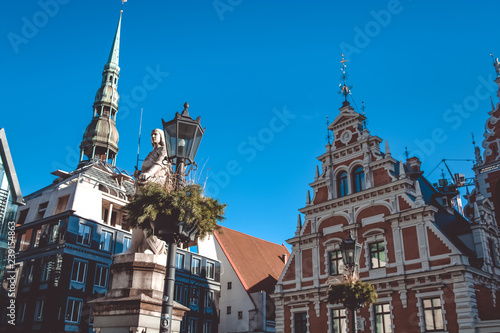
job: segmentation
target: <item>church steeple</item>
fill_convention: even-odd
[[[93,106],[93,117],[90,123],[86,129],[80,147],[80,156],[79,167],[89,162],[97,159],[108,162],[115,166],[118,149],[118,144],[119,136],[116,127],[116,117],[118,110],[119,95],[117,89],[120,70],[119,63],[120,32],[121,28],[121,22],[123,10],[121,10],[118,24],[108,60],[104,67],[101,85],[96,94]]]

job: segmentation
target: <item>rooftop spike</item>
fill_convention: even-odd
[[[298,214],[298,218],[297,222],[296,233],[294,233],[298,236],[299,235],[302,228],[302,225],[301,216],[302,215]]]
[[[316,179],[318,179],[320,175],[319,172],[319,167],[320,166],[316,165],[315,178]]]
[[[391,155],[390,148],[389,150],[389,145],[387,140],[385,140],[385,151],[386,157],[390,157]]]
[[[425,203],[423,199],[423,198],[419,182],[418,180],[415,180],[415,184],[416,198],[415,202],[417,205],[417,207],[422,207]]]
[[[474,208],[474,222],[478,223],[477,224],[481,223],[481,214],[480,214],[477,202],[474,202],[473,206]]]
[[[401,161],[400,160],[399,168],[399,172],[400,178],[406,178],[405,167],[403,162]]]
[[[306,205],[310,205],[311,203],[310,191],[308,190],[307,192]]]

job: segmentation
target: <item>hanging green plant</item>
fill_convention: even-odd
[[[125,223],[125,227],[130,228],[139,228],[147,231],[148,235],[153,234],[153,230],[152,225],[159,221],[165,221],[165,223],[181,223],[185,224],[192,229],[196,226],[196,236],[202,239],[219,228],[218,223],[225,219],[224,214],[226,204],[221,204],[218,200],[209,197],[203,196],[203,189],[200,185],[194,184],[190,184],[179,190],[175,190],[169,191],[159,184],[151,182],[141,187],[140,192],[124,207],[126,214]]]
[[[339,284],[331,285],[328,292],[328,297],[329,303],[333,304],[342,303],[345,307],[350,308],[358,309],[364,306],[369,305],[377,301],[378,297],[375,288],[372,284],[358,280],[354,283],[348,282],[344,282]]]

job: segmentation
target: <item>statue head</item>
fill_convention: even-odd
[[[155,148],[159,146],[165,146],[165,142],[164,135],[163,131],[160,129],[154,129],[151,133],[151,142],[153,146]]]

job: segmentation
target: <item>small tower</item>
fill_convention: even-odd
[[[119,95],[117,91],[117,87],[120,69],[119,66],[119,52],[120,40],[121,20],[123,11],[120,11],[120,17],[108,60],[104,67],[101,85],[96,94],[93,106],[93,117],[86,129],[80,147],[80,156],[79,167],[94,160],[99,160],[108,162],[115,166],[118,146],[119,135],[116,126],[116,119],[118,108]]]

